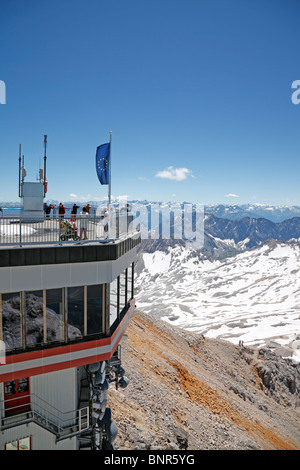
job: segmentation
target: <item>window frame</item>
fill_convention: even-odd
[[[18,439],[17,439],[14,441],[6,442],[4,445],[4,449],[5,451],[16,450],[32,450],[32,436],[30,435],[31,436],[26,436],[22,438]],[[29,439],[29,448],[27,449],[20,449],[20,441],[25,440],[25,439]],[[9,449],[6,447],[10,445],[16,442],[17,444],[16,449]]]
[[[31,292],[35,292],[38,290],[30,290],[4,293],[0,293],[0,340],[4,342],[3,319],[3,295],[9,294],[19,296],[20,300],[20,345],[5,351],[13,352],[17,350],[28,350],[36,346],[52,346],[56,343],[59,344],[72,342],[77,340],[81,341],[92,336],[101,335],[109,336],[111,327],[110,320],[110,287],[111,283],[104,283],[100,284],[92,284],[102,286],[102,327],[99,333],[92,333],[88,334],[88,307],[87,303],[88,289],[88,285],[70,287],[83,287],[83,331],[81,336],[73,340],[68,338],[68,291],[69,287],[60,287],[62,294],[62,333],[61,338],[56,341],[50,341],[47,337],[47,292],[55,288],[45,289],[37,289],[42,292],[43,314],[43,341],[34,345],[27,345],[26,326],[26,295]],[[134,297],[134,261],[131,265],[127,268],[116,278],[117,282],[117,321],[120,321],[122,311],[127,308],[128,304]],[[121,306],[120,298],[121,294],[120,277],[123,273],[125,278],[124,284],[125,294],[125,304]]]

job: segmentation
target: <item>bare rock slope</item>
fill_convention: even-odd
[[[300,367],[281,357],[271,350],[237,346],[229,342],[207,338],[175,327],[153,316],[137,311],[127,330],[128,337],[122,341],[122,364],[130,381],[128,388],[115,390],[111,385],[108,405],[112,410],[113,418],[118,427],[118,435],[115,442],[115,450],[175,450],[179,449],[196,450],[269,450],[300,450]]]

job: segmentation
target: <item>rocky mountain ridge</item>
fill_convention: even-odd
[[[193,241],[180,239],[158,237],[154,239],[150,239],[143,238],[139,248],[139,253],[152,253],[158,250],[163,251],[176,246],[187,246],[193,248],[202,258],[217,259],[222,259],[256,247],[271,240],[287,242],[300,240],[300,217],[295,217],[279,222],[273,222],[264,218],[257,218],[245,217],[238,220],[234,220],[217,217],[212,214],[205,214],[204,223],[203,243],[200,249],[194,245]],[[137,264],[138,273],[141,269]]]
[[[260,204],[257,203],[251,204],[211,204],[205,205],[205,212],[220,217],[233,220],[238,220],[244,217],[259,218],[265,218],[274,222],[281,222],[287,219],[300,216],[300,206]]]
[[[110,389],[108,403],[112,410],[114,419],[118,427],[118,435],[114,445],[116,450],[294,450],[300,450],[300,366],[283,358],[270,348],[258,349],[209,338],[177,328],[153,316],[137,310],[127,330],[128,337],[122,341],[122,364],[131,382],[125,390]]]
[[[233,220],[221,218],[211,215],[206,215],[204,223],[204,227],[205,233],[216,238],[223,240],[227,239],[232,240],[236,243],[244,241],[248,248],[252,248],[262,242],[272,239],[283,241],[287,241],[300,238],[300,217],[296,217],[275,223],[265,218],[255,218],[247,217],[237,220]]]

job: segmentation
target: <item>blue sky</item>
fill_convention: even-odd
[[[107,187],[99,184],[95,169],[95,152],[97,146],[109,140],[109,131],[112,130],[112,195],[127,195],[129,199],[188,201],[203,203],[235,203],[300,204],[300,105],[292,104],[292,82],[300,79],[300,0],[86,0],[2,0],[0,6],[0,79],[6,83],[6,105],[0,105],[0,201],[18,201],[18,149],[21,142],[29,181],[34,181],[43,156],[43,135],[48,134],[47,162],[48,194],[49,199],[64,200],[93,200],[107,196]]]

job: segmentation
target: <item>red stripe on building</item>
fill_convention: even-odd
[[[36,351],[7,356],[5,364],[0,364],[0,383],[25,377],[43,374],[75,367],[77,367],[95,362],[100,362],[111,358],[121,339],[127,327],[129,320],[133,314],[134,310],[134,301],[132,301],[130,307],[125,316],[116,329],[111,337],[90,341]],[[53,362],[50,364],[25,368],[18,370],[14,370],[19,365],[31,361],[42,361],[53,357]],[[72,356],[77,353],[87,351],[88,349],[95,350],[95,354],[74,359]],[[59,357],[65,354],[70,354],[70,360],[59,362]],[[7,372],[1,373],[1,367],[11,365],[11,371]],[[97,349],[107,349],[108,346],[110,350],[97,353]],[[57,362],[54,360],[57,356]]]

